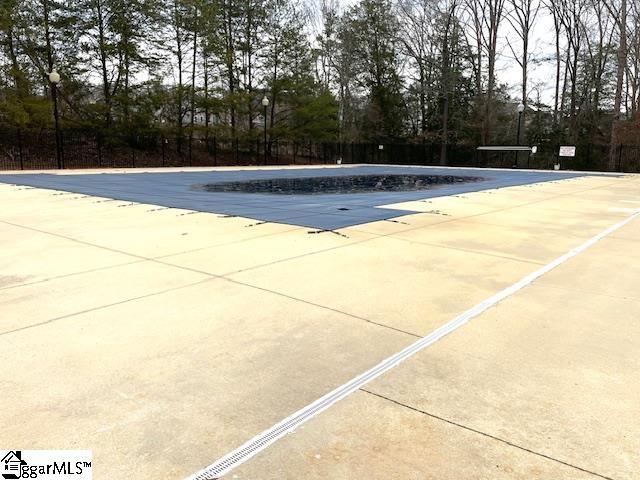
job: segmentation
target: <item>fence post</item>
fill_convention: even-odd
[[[101,135],[97,133],[96,137],[96,141],[98,160],[98,165],[100,169],[102,166],[102,158],[101,139]]]
[[[161,135],[161,147],[162,161],[161,166],[164,167],[165,167],[165,137],[163,132]]]
[[[23,154],[22,149],[22,141],[21,130],[19,127],[17,131],[18,141],[18,153],[20,166],[20,170],[24,170]]]
[[[623,171],[622,159],[623,157],[623,151],[624,145],[621,144],[617,147],[619,148],[618,163],[618,171],[622,173]]]
[[[64,149],[64,133],[62,130],[59,132],[60,144],[60,148],[61,168],[63,169],[65,168]]]
[[[424,165],[428,165],[427,160],[427,147],[426,140],[423,136],[422,143],[422,159],[421,164]]]
[[[214,162],[214,166],[217,166],[217,141],[215,136],[214,135],[213,142],[213,152]]]

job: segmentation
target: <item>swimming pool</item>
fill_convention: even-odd
[[[470,176],[398,174],[372,174],[368,175],[332,176],[278,178],[214,183],[195,185],[192,189],[210,192],[226,192],[265,193],[289,195],[299,194],[303,195],[322,194],[344,194],[366,192],[392,192],[413,191],[430,189],[437,185],[450,184],[457,184],[483,181],[483,177]]]
[[[131,202],[250,218],[258,221],[283,223],[324,230],[331,230],[381,220],[391,219],[416,212],[383,207],[390,204],[497,188],[565,179],[586,175],[578,172],[563,172],[424,167],[362,165],[358,166],[256,169],[220,169],[203,171],[189,170],[173,172],[159,170],[151,172],[132,172],[84,173],[75,172],[56,174],[40,173],[0,174],[0,182],[64,191]],[[431,184],[427,189],[362,191],[346,193],[317,192],[313,194],[298,192],[287,194],[254,193],[223,190],[209,191],[202,189],[203,185],[218,185],[259,181],[270,186],[275,179],[287,179],[296,184],[306,179],[331,177],[338,184],[351,182],[350,178],[371,176],[432,176],[477,178],[473,181]]]

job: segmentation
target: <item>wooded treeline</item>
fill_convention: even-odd
[[[441,143],[443,161],[449,144],[515,144],[518,102],[525,104],[523,142],[564,142],[639,143],[640,77],[640,2],[623,0],[364,0],[347,7],[330,0],[314,4],[293,0],[3,0],[0,9],[0,124],[23,129],[50,128],[53,122],[49,71],[56,70],[61,76],[58,92],[62,127],[87,129],[107,134],[169,132],[185,142],[198,138],[261,139],[265,120],[270,139],[355,142],[427,141]],[[555,55],[542,58],[532,49],[532,30],[543,15],[554,20],[549,36],[555,38]],[[507,29],[506,52],[522,71],[517,94],[501,81],[497,68]],[[540,86],[529,82],[530,70],[553,64],[553,102],[545,105]],[[270,99],[265,118],[262,97]]]

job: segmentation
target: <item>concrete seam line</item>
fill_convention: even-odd
[[[371,381],[395,367],[405,360],[459,328],[475,317],[532,283],[543,275],[589,248],[599,241],[640,216],[640,208],[627,218],[600,233],[539,269],[527,275],[517,282],[481,302],[402,350],[379,363],[375,366],[335,389],[249,440],[239,447],[203,469],[189,476],[186,480],[209,480],[216,479],[242,464],[279,439]]]
[[[544,454],[514,443],[505,439],[494,435],[465,425],[428,412],[385,396],[363,388],[358,390],[384,400],[412,411],[463,429],[483,436],[502,443],[509,446],[540,457],[578,470],[607,480],[614,480],[611,478],[600,474],[548,455]]]

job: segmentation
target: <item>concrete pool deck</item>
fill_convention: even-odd
[[[494,295],[640,210],[640,176],[618,176],[573,176],[448,196],[408,198],[382,206],[402,214],[389,221],[360,222],[334,232],[310,233],[309,227],[172,208],[148,200],[143,202],[39,188],[0,183],[0,359],[3,366],[0,443],[7,448],[93,449],[94,478],[182,479],[216,461],[256,435]],[[224,478],[260,479],[585,478],[633,479],[640,470],[640,376],[640,218],[635,218],[385,374],[368,383],[227,474]],[[81,184],[86,172],[66,172],[57,179]],[[25,174],[24,184],[33,184],[32,174]]]

